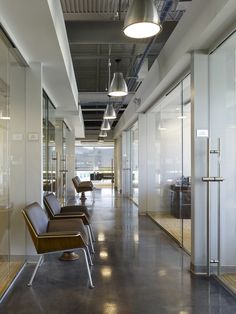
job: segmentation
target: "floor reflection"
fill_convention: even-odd
[[[133,203],[108,189],[95,192],[95,203],[89,207],[91,213],[93,226],[96,239],[93,259],[94,265],[91,269],[95,288],[91,290],[87,286],[88,280],[85,266],[81,259],[74,262],[62,262],[57,259],[57,255],[49,255],[37,273],[33,287],[29,289],[26,285],[34,265],[27,265],[15,285],[6,298],[0,305],[0,313],[12,313],[23,314],[40,313],[65,314],[69,313],[98,314],[194,314],[229,314],[236,313],[236,300],[215,280],[191,275],[189,271],[190,265],[190,257],[161,229],[148,217],[138,215],[138,209]],[[91,198],[87,197],[86,203],[91,205]]]

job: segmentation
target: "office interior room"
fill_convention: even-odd
[[[188,270],[197,275],[213,276],[236,293],[236,249],[233,245],[235,237],[235,183],[235,144],[236,129],[235,92],[236,0],[206,1],[157,0],[152,2],[159,12],[162,24],[162,33],[150,39],[128,39],[122,32],[125,16],[132,1],[107,1],[36,0],[8,1],[0,0],[0,143],[1,147],[0,168],[0,295],[4,297],[13,280],[27,269],[28,261],[35,262],[38,258],[32,241],[23,221],[21,210],[30,203],[37,202],[43,206],[43,197],[49,193],[54,193],[62,206],[79,199],[71,179],[77,175],[84,181],[92,181],[95,189],[106,198],[106,192],[128,201],[137,208],[138,218],[144,216],[152,222],[157,230],[162,229],[189,257]],[[129,94],[121,97],[107,97],[113,73],[117,71],[123,72]],[[113,105],[117,116],[109,124],[110,130],[101,128],[108,105]]]

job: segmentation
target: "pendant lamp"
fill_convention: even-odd
[[[152,0],[134,0],[129,7],[128,11],[125,18],[124,25],[124,34],[129,37],[134,38],[147,38],[153,36],[157,34],[161,31],[162,27],[161,26],[160,21],[157,10]]]
[[[107,137],[107,132],[103,130],[101,130],[99,134],[99,137]]]
[[[109,120],[104,119],[101,126],[101,130],[105,130],[103,131],[110,130],[111,129],[110,125]]]
[[[104,119],[107,119],[112,120],[116,119],[116,113],[114,107],[112,103],[110,103],[110,95],[109,98],[109,103],[107,105],[104,115]]]
[[[117,72],[114,73],[112,81],[110,86],[108,95],[112,97],[120,97],[125,96],[128,94],[128,90],[127,85],[124,79],[123,74],[123,73],[118,71],[119,63],[122,60],[120,59],[116,59],[117,67]]]

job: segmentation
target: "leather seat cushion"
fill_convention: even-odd
[[[87,233],[82,220],[81,219],[77,219],[71,218],[73,219],[66,219],[50,220],[48,223],[47,233],[48,232],[55,232],[66,231],[73,232],[71,231],[80,232],[86,244],[88,244],[88,238]]]

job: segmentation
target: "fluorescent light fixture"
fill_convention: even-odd
[[[158,14],[157,9],[154,4],[153,0],[134,0],[129,7],[128,11],[125,18],[124,25],[124,32],[126,36],[133,38],[146,38],[151,37],[157,34],[161,31],[162,27],[161,28],[160,20]]]
[[[178,119],[186,119],[187,117],[188,116],[181,115],[176,118]]]
[[[7,116],[0,116],[0,119],[3,120],[10,120],[11,118]]]

